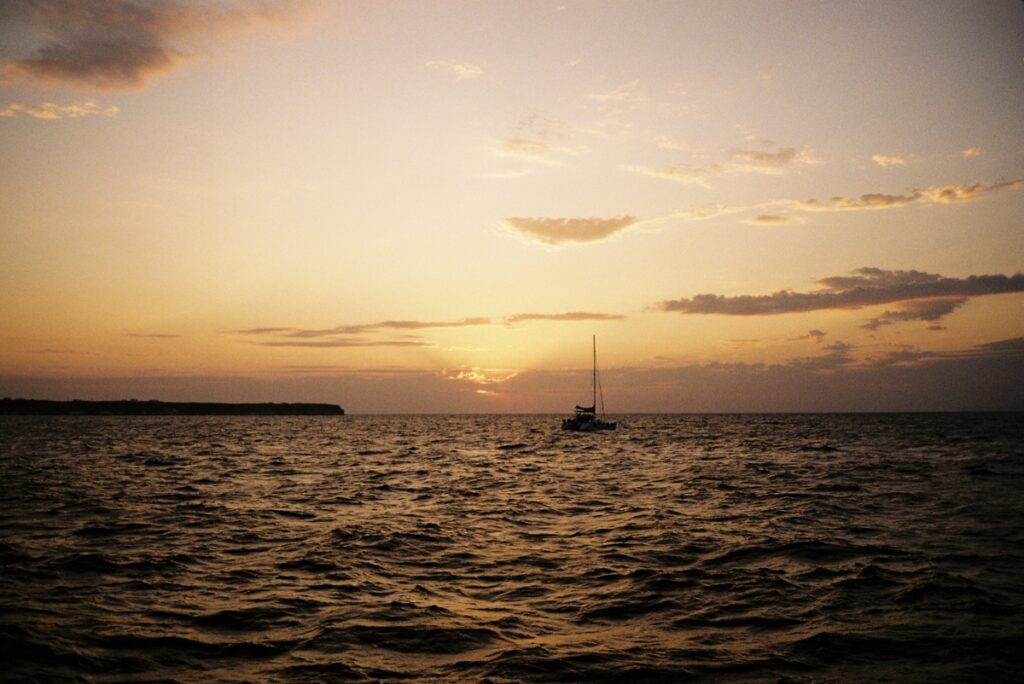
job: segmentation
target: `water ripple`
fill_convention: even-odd
[[[636,416],[623,418],[614,434],[566,434],[551,417],[142,418],[0,418],[0,671],[5,681],[374,681],[387,680],[464,681],[897,680],[918,681],[1013,680],[1024,665],[1024,423],[1019,415],[741,416]]]

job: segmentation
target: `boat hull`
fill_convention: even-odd
[[[562,420],[562,429],[565,430],[586,432],[604,430],[614,430],[618,427],[616,423],[597,419],[589,420],[578,420],[574,418],[571,418]]]

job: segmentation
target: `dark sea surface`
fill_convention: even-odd
[[[146,418],[132,417],[0,418],[0,680],[7,681],[595,681],[1021,681],[1024,676],[1024,417],[1020,414],[621,416],[615,433],[568,433],[555,416]]]

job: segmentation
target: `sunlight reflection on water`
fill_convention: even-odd
[[[411,675],[428,679],[511,680],[675,679],[696,676],[914,679],[1005,677],[1020,667],[1022,554],[1022,420],[1012,415],[628,416],[612,434],[564,433],[556,417],[134,418],[3,418],[0,451],[0,655],[12,677],[48,679],[131,677],[174,679],[382,679]]]

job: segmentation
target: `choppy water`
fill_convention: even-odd
[[[0,418],[0,678],[6,680],[353,681],[412,677],[419,680],[584,681],[775,680],[1010,680],[1024,667],[1024,417],[1019,415],[626,416],[610,434],[563,433],[557,417],[123,418]]]

